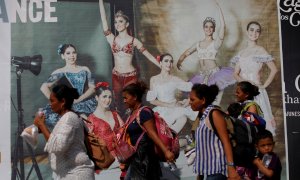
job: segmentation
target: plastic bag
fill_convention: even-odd
[[[31,147],[35,149],[37,147],[38,141],[38,128],[33,124],[25,128],[21,134],[21,136]]]

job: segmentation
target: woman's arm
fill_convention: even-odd
[[[217,111],[213,111],[212,118],[213,116],[213,122],[215,126],[216,130],[223,145],[225,153],[226,159],[228,166],[228,178],[231,179],[240,179],[240,178],[236,171],[234,166],[229,163],[234,163],[233,158],[232,148],[227,130],[227,127],[223,114],[220,113],[222,112]]]
[[[52,73],[46,82],[45,82],[41,85],[40,89],[42,92],[46,97],[48,99],[50,98],[51,90],[52,86],[62,77],[61,72],[62,74],[61,69],[58,69]]]
[[[267,65],[270,70],[270,73],[263,86],[263,88],[266,88],[270,85],[274,78],[278,70],[277,69],[275,65],[274,61],[269,61],[271,62],[266,62]]]
[[[40,89],[42,92],[46,97],[48,100],[50,98],[51,90],[50,90],[54,83],[46,83],[46,82],[42,84],[40,88]]]
[[[151,101],[150,100],[150,104],[157,106],[168,107],[179,107],[180,105],[177,101],[172,103],[163,102],[156,99]]]
[[[83,68],[86,72],[87,70],[88,76],[88,78],[87,78],[89,82],[88,83],[88,88],[79,98],[74,100],[74,103],[77,103],[82,101],[86,99],[87,98],[88,98],[95,93],[95,86],[93,82],[91,80],[91,73],[89,69],[90,68],[84,67]]]
[[[265,167],[261,159],[257,158],[256,157],[253,161],[253,163],[257,168],[260,172],[269,178],[270,178],[272,177],[274,173],[272,169],[267,169],[269,168]]]
[[[138,39],[134,38],[134,42],[133,42],[135,47],[151,62],[153,63],[160,68],[160,64],[159,63],[156,59],[147,49],[143,47],[143,45]]]
[[[244,81],[244,80],[241,76],[240,78],[240,74],[239,76],[241,70],[239,62],[237,62],[235,66],[233,75],[235,79],[239,82]]]
[[[99,5],[100,15],[102,23],[103,30],[108,42],[110,43],[108,44],[112,44],[114,36],[111,32],[109,28],[108,27],[107,19],[105,10],[103,0],[99,0]]]
[[[177,63],[177,67],[180,71],[181,70],[182,64],[186,57],[187,57],[195,52],[197,48],[195,47],[197,47],[197,43],[196,43],[194,44],[193,44],[190,48],[185,51],[184,52],[179,58],[179,59]]]
[[[162,151],[164,154],[167,161],[172,162],[175,160],[174,154],[169,150],[167,148],[163,143],[159,137],[158,136],[155,124],[155,121],[152,119],[150,119],[143,123],[143,125],[146,130],[148,135],[153,141]]]
[[[223,13],[221,8],[218,2],[216,0],[216,4],[219,11],[220,27],[219,34],[218,32],[218,37],[216,38],[215,47],[217,50],[222,44],[224,39],[225,31],[225,22]]]

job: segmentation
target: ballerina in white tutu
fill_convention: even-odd
[[[261,25],[257,22],[253,21],[247,24],[247,32],[248,40],[247,47],[239,51],[238,55],[234,57],[230,62],[235,63],[235,68],[234,75],[235,79],[239,82],[244,81],[248,81],[255,85],[259,87],[260,94],[255,97],[254,101],[258,103],[262,110],[264,115],[264,119],[266,120],[266,129],[272,132],[273,135],[275,135],[276,124],[273,116],[269,99],[266,89],[271,83],[273,80],[277,71],[277,69],[274,62],[274,58],[261,46],[257,45],[257,42],[261,33]],[[264,64],[266,64],[270,71],[265,82],[262,82],[260,78],[260,72]]]
[[[197,114],[190,108],[188,99],[185,99],[179,102],[176,98],[176,94],[177,90],[181,91],[190,92],[191,90],[192,84],[191,82],[187,82],[183,80],[178,77],[171,74],[171,70],[173,67],[173,57],[169,54],[164,54],[158,57],[159,62],[161,67],[161,71],[158,75],[151,77],[150,82],[150,90],[147,94],[147,101],[156,106],[153,110],[159,113],[161,117],[163,117],[169,126],[178,133],[183,127],[187,121],[187,117],[192,120],[195,120]]]

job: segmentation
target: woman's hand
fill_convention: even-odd
[[[174,153],[169,150],[167,150],[164,155],[165,155],[165,157],[168,163],[169,162],[174,162],[175,160],[175,158]]]
[[[185,59],[180,59],[177,61],[177,65],[176,65],[178,69],[178,70],[182,70],[182,63],[184,60]]]
[[[258,85],[256,86],[260,89],[264,89],[267,88],[263,85]]]
[[[228,166],[228,180],[241,180],[241,178],[237,172],[236,171],[235,167],[231,166]]]
[[[178,101],[178,103],[182,106],[180,107],[185,107],[189,106],[189,99],[185,99],[181,101]]]
[[[36,115],[34,119],[34,125],[36,125],[40,130],[40,127],[45,126],[45,115],[40,116],[42,115]]]
[[[261,159],[260,158],[256,158],[253,160],[253,164],[256,166],[263,165],[263,163]]]
[[[74,99],[73,103],[75,104],[80,102],[80,100],[78,99]]]

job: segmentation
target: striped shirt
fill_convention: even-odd
[[[217,136],[212,129],[207,126],[206,123],[209,123],[208,116],[209,113],[212,108],[213,110],[213,106],[208,106],[202,116],[200,122],[199,126],[196,131],[196,137],[195,135],[196,143],[196,158],[194,164],[194,173],[198,174],[199,175],[208,175],[219,174],[219,173],[224,175],[227,176],[227,172],[226,159],[224,150],[223,145],[221,141]]]

